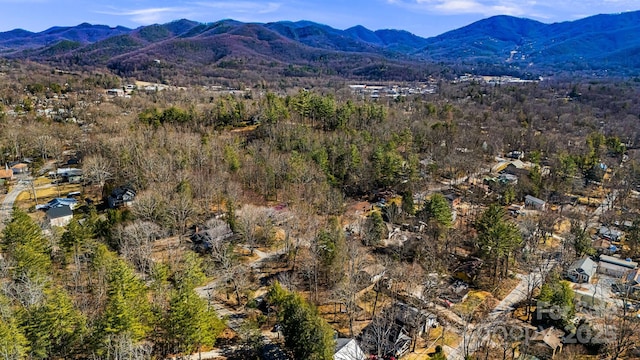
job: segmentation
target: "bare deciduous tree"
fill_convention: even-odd
[[[117,227],[113,238],[117,239],[121,255],[130,261],[135,266],[137,270],[144,274],[148,274],[152,267],[152,263],[151,254],[154,241],[164,236],[164,232],[159,225],[152,222],[139,220],[124,227]]]
[[[106,182],[107,181],[112,178],[113,174],[111,167],[111,160],[101,155],[94,155],[88,157],[83,160],[83,173],[86,179],[98,184],[102,192],[102,188],[103,189]]]

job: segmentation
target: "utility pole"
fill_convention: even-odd
[[[28,180],[31,186],[31,189],[33,193],[33,196],[35,200],[35,203],[37,206],[38,202],[37,197],[37,193],[35,189],[34,182],[34,180],[32,179],[30,180]]]

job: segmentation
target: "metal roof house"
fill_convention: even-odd
[[[66,206],[53,207],[48,209],[46,213],[46,218],[48,219],[50,226],[56,226],[61,227],[65,226],[70,223],[73,217],[73,213],[70,207],[65,205]]]
[[[636,262],[602,254],[604,255],[600,255],[600,261],[598,267],[598,272],[620,278],[624,277],[627,273],[631,271],[636,269],[638,264]]]
[[[545,201],[530,195],[526,195],[525,198],[525,206],[540,210],[544,210],[546,207],[546,203]]]

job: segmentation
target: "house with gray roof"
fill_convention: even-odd
[[[51,227],[52,226],[63,227],[70,223],[73,217],[73,213],[69,205],[64,205],[62,206],[49,208],[46,212],[46,217]]]
[[[630,259],[623,259],[616,257],[602,254],[599,258],[600,260],[598,268],[598,271],[604,274],[612,276],[619,278],[622,278],[631,271],[635,270],[638,266],[638,264]]]
[[[543,200],[535,197],[531,195],[526,195],[525,198],[525,206],[531,208],[539,210],[545,210],[546,206],[546,202]]]
[[[337,338],[336,341],[336,349],[333,358],[335,360],[366,360],[367,358],[363,351],[355,339],[345,338]]]
[[[595,274],[597,270],[597,264],[590,257],[586,257],[576,261],[571,265],[567,271],[567,276],[572,282],[579,283],[589,283],[591,279]]]

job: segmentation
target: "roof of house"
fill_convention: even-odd
[[[577,272],[587,274],[590,278],[596,273],[597,265],[591,258],[587,257],[575,261],[569,268],[569,271],[576,270]]]
[[[603,262],[615,265],[621,266],[626,268],[633,269],[637,268],[637,263],[629,260],[629,261],[603,254],[604,255],[600,255],[600,261]]]
[[[128,199],[132,199],[136,196],[136,192],[132,189],[128,187],[120,187],[113,189],[113,190],[110,196],[117,199],[122,199],[126,200]]]
[[[604,237],[620,238],[622,236],[622,232],[619,230],[610,227],[602,226],[599,229],[599,234]]]
[[[46,214],[49,219],[56,219],[65,217],[69,216],[73,216],[73,212],[69,206],[63,205],[65,206],[55,207],[49,208],[49,210],[47,210]]]
[[[72,168],[58,168],[56,172],[50,172],[54,175],[56,174],[64,177],[73,176],[79,176],[83,174],[83,173],[82,169]]]
[[[355,340],[350,338],[337,338],[336,341],[336,348],[335,353],[338,353],[342,349],[348,344],[353,341],[355,342]]]
[[[640,284],[640,269],[637,269],[628,273],[626,279],[628,283],[631,283],[629,285],[633,286],[638,285]]]
[[[526,167],[524,163],[524,162],[520,161],[522,160],[517,159],[512,161],[511,160],[511,164],[517,168],[518,169],[524,169]]]
[[[367,357],[362,350],[355,339],[345,338],[336,338],[336,346],[333,358],[335,360],[363,360],[367,359]]]
[[[233,233],[228,225],[225,222],[225,224],[209,229],[200,230],[195,233],[191,236],[191,240],[195,243],[202,242],[208,242],[221,240],[225,240],[234,235]]]
[[[78,202],[76,199],[72,198],[56,198],[52,200],[47,204],[50,208],[54,208],[63,206],[67,206],[72,208],[76,206]]]
[[[543,343],[552,349],[556,349],[561,346],[562,340],[565,334],[562,330],[556,329],[553,327],[551,327],[537,332],[532,336],[531,341]]]
[[[13,176],[13,170],[11,169],[0,169],[0,179],[5,179],[14,177]]]
[[[530,195],[526,195],[525,198],[525,203],[530,203],[536,205],[544,205],[545,203],[545,201],[543,200]]]
[[[450,202],[452,202],[458,199],[460,199],[460,196],[454,193],[450,192],[448,193],[443,193],[444,197]]]
[[[25,163],[18,163],[11,166],[11,169],[24,169],[28,168],[28,165]]]
[[[396,303],[394,306],[396,312],[395,317],[397,323],[411,327],[417,327],[421,326],[421,322],[431,318],[435,319],[437,315],[424,311],[420,310],[414,307],[408,305],[404,303]]]
[[[595,241],[594,241],[592,245],[594,248],[599,249],[609,249],[611,246],[611,242],[605,239],[599,239]]]

